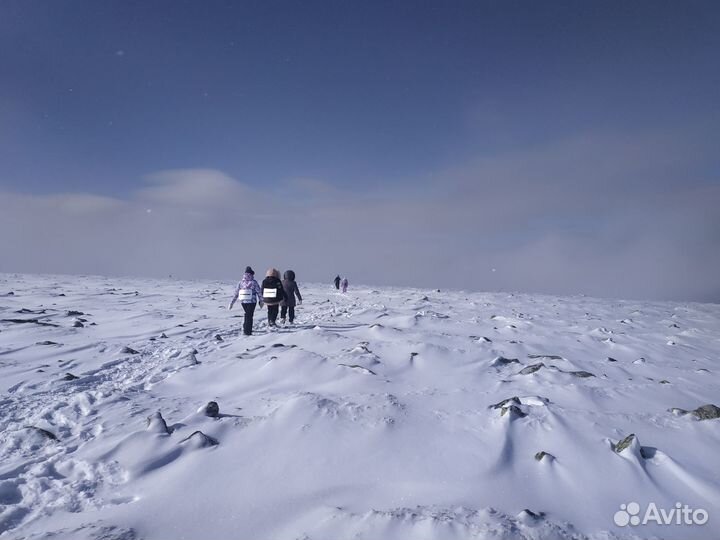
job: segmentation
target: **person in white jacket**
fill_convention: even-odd
[[[243,277],[236,287],[232,298],[228,306],[228,310],[231,310],[236,301],[240,301],[244,311],[243,333],[247,336],[252,335],[254,311],[258,302],[261,309],[263,306],[262,293],[259,285],[254,276],[254,271],[249,265],[245,270]]]

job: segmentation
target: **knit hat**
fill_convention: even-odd
[[[245,270],[245,273],[248,273],[254,275],[255,273],[251,267],[249,266],[247,266]]]

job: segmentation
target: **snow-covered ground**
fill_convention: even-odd
[[[352,288],[347,295],[299,281],[304,298],[295,326],[268,333],[263,309],[257,312],[255,336],[239,336],[243,310],[226,311],[233,283],[2,274],[0,286],[0,538],[107,539],[455,539],[474,538],[591,539],[625,538],[711,539],[720,536],[720,421],[682,413],[706,404],[720,405],[720,306],[405,289]],[[614,515],[629,502],[656,506],[670,512],[677,502],[709,513],[707,524],[615,526]],[[209,400],[219,403],[219,417],[203,414]],[[637,435],[622,452],[616,445],[630,434]]]

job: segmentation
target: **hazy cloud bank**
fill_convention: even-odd
[[[565,294],[583,293],[602,296],[720,301],[720,287],[715,279],[720,271],[720,186],[712,174],[711,143],[654,133],[640,137],[582,136],[537,148],[470,162],[458,168],[411,179],[384,190],[338,189],[330,179],[294,178],[261,189],[212,169],[169,170],[148,174],[144,187],[121,199],[82,193],[31,195],[0,191],[0,271],[83,273],[160,276],[236,278],[247,263],[260,270],[270,265],[295,269],[303,281],[329,281],[337,272],[348,276],[352,282],[480,290],[521,290]]]

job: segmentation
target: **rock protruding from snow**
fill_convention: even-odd
[[[205,448],[219,445],[219,442],[215,439],[209,436],[198,430],[194,432],[189,436],[181,441],[180,440],[180,444],[185,444],[193,448]]]
[[[41,435],[45,439],[54,441],[58,441],[58,437],[53,433],[45,429],[35,426],[26,426],[26,429],[33,430],[31,431],[35,433]]]
[[[692,413],[698,420],[702,420],[715,419],[720,418],[720,408],[712,404],[706,404],[692,411]]]
[[[655,453],[656,449],[651,447],[641,447],[639,440],[635,434],[631,434],[612,446],[613,450],[618,454],[626,457],[634,456],[638,461],[651,458]]]
[[[524,375],[531,374],[536,372],[542,368],[545,367],[545,363],[539,362],[541,363],[533,364],[522,369],[519,373],[520,374]]]
[[[581,370],[577,371],[569,371],[565,372],[579,378],[585,378],[594,377],[596,376],[592,373],[586,371]]]
[[[530,523],[535,522],[541,520],[545,517],[545,512],[535,512],[529,509],[525,509],[517,515],[518,520],[524,523]]]
[[[613,450],[619,454],[631,447],[634,443],[639,444],[635,435],[636,434],[631,434],[626,437],[614,445]]]
[[[563,357],[556,355],[534,354],[528,354],[528,358],[533,359],[538,359],[557,360],[563,360]]]
[[[510,419],[517,417],[521,418],[528,415],[520,409],[521,401],[517,396],[514,396],[503,400],[491,406],[492,409],[500,409],[500,416],[508,415]]]
[[[132,347],[124,346],[120,352],[122,354],[127,354],[134,355],[139,354],[139,352],[131,348]]]
[[[495,409],[502,409],[508,407],[512,405],[521,405],[520,397],[514,396],[513,397],[507,398],[497,403],[490,406],[490,408]]]
[[[536,453],[534,457],[537,461],[541,461],[550,462],[556,459],[555,456],[549,453],[544,451],[541,451]]]
[[[339,363],[338,366],[352,369],[363,374],[370,375],[376,375],[376,372],[370,369],[365,367],[358,364],[351,364]]]
[[[492,361],[490,365],[494,367],[502,367],[511,364],[515,363],[519,363],[519,360],[515,358],[506,358],[502,356],[498,356]]]
[[[204,414],[209,417],[215,418],[219,416],[220,412],[218,403],[215,401],[211,401],[204,407]]]
[[[683,416],[689,414],[693,415],[698,420],[707,420],[720,418],[720,408],[713,404],[707,404],[690,411],[680,408],[673,408],[669,411],[677,416]]]
[[[170,434],[170,431],[165,420],[162,415],[160,411],[157,412],[147,417],[147,431],[162,434]]]

